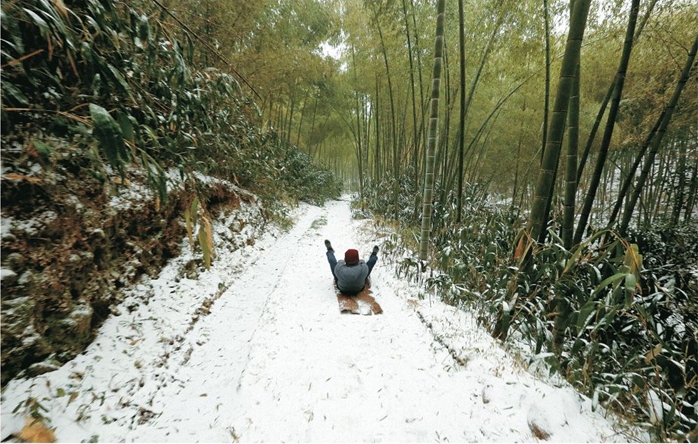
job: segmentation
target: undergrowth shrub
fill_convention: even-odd
[[[392,175],[388,175],[379,181],[374,181],[366,178],[364,185],[364,202],[371,213],[395,220],[398,220],[406,226],[418,225],[420,214],[418,210],[419,185],[415,181],[410,167],[398,181]],[[396,197],[394,192],[397,187],[398,192]]]
[[[278,138],[277,147],[277,152],[273,160],[276,169],[284,173],[279,178],[283,187],[300,200],[319,205],[323,204],[326,199],[335,199],[340,197],[342,189],[342,184],[334,174],[327,170],[321,169],[314,165],[311,156],[296,146],[290,146]]]
[[[165,13],[150,2],[115,2],[104,0],[73,1],[68,9],[63,3],[44,0],[21,0],[2,5],[2,125],[4,141],[19,143],[29,151],[38,139],[44,156],[51,157],[57,148],[40,142],[43,133],[69,139],[73,153],[91,160],[80,167],[90,169],[93,175],[105,181],[108,175],[107,165],[122,175],[126,165],[139,164],[147,173],[150,184],[164,202],[167,196],[165,169],[176,168],[187,179],[196,171],[220,177],[274,199],[283,195],[315,202],[338,196],[341,185],[330,172],[313,164],[312,159],[300,150],[278,139],[272,131],[262,130],[254,123],[260,112],[255,103],[244,95],[236,79],[230,74],[214,68],[196,66],[194,62],[198,49],[189,35],[165,23]]]
[[[570,251],[563,248],[561,239],[550,231],[551,241],[544,245],[530,245],[522,235],[524,222],[515,207],[493,204],[481,188],[468,186],[461,221],[456,223],[456,206],[434,201],[432,240],[433,259],[425,274],[412,251],[417,251],[419,219],[401,219],[400,229],[384,246],[385,252],[402,258],[396,269],[398,275],[424,286],[426,290],[440,295],[445,302],[473,310],[479,321],[497,337],[524,345],[532,351],[531,363],[545,362],[550,373],[559,373],[594,401],[624,413],[651,433],[656,441],[684,440],[696,427],[696,411],[698,407],[698,301],[694,296],[698,287],[697,245],[698,231],[695,226],[658,227],[623,238],[610,230],[599,230]],[[391,217],[392,194],[379,187],[369,187],[370,209],[383,217]],[[400,205],[410,206],[414,195],[400,194]]]

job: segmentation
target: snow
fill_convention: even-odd
[[[12,231],[24,232],[31,236],[39,236],[42,230],[57,218],[59,216],[54,211],[48,210],[43,212],[34,218],[24,221],[19,221],[9,217],[2,217],[2,239],[8,239],[13,237]]]
[[[649,412],[650,422],[653,424],[657,424],[661,422],[663,418],[663,407],[662,402],[660,398],[654,390],[648,390],[649,404]]]
[[[7,280],[13,280],[17,278],[17,274],[12,270],[7,268],[1,268],[0,271],[0,280],[4,281]]]
[[[131,288],[86,351],[57,370],[36,377],[12,380],[2,392],[2,440],[23,427],[26,411],[12,411],[29,398],[36,398],[60,442],[228,442],[235,441],[380,442],[482,441],[532,442],[544,437],[553,442],[628,441],[614,419],[566,385],[537,376],[488,335],[468,312],[444,304],[432,295],[420,300],[418,287],[394,276],[393,265],[381,255],[372,275],[372,291],[385,313],[374,316],[340,315],[322,241],[329,238],[340,256],[347,248],[357,248],[364,257],[381,239],[368,220],[353,220],[347,199],[320,207],[301,204],[294,212],[295,225],[286,232],[271,229],[265,234],[246,232],[247,241],[236,240],[227,228],[251,209],[244,206],[240,213],[226,215],[213,224],[217,257],[209,271],[199,270],[198,278],[190,280],[187,267],[195,256],[183,239],[184,253],[169,264],[156,279],[145,279]]]
[[[11,217],[7,217],[3,216],[0,220],[0,232],[3,239],[7,237],[9,235],[13,225],[13,220]]]

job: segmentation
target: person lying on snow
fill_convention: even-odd
[[[367,283],[371,272],[377,261],[378,245],[374,247],[367,262],[359,258],[359,252],[355,249],[350,249],[345,252],[344,260],[337,261],[335,257],[334,250],[329,240],[325,240],[325,245],[327,249],[327,258],[334,277],[336,285],[340,292],[346,295],[355,295],[362,291]]]

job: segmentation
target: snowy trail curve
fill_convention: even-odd
[[[151,299],[136,310],[110,319],[91,348],[57,371],[31,379],[11,382],[3,393],[3,438],[21,425],[22,419],[10,410],[29,395],[46,405],[59,441],[194,442],[276,442],[287,441],[318,442],[537,441],[536,428],[548,433],[551,441],[598,441],[619,440],[612,423],[590,410],[590,403],[568,388],[551,386],[517,367],[504,351],[466,313],[436,302],[418,301],[405,283],[397,280],[381,254],[373,272],[372,291],[385,313],[377,316],[340,315],[322,241],[330,238],[339,256],[348,248],[358,248],[364,259],[376,242],[366,221],[352,220],[348,201],[333,201],[322,207],[301,205],[294,227],[282,235],[266,235],[254,245],[218,258],[213,268],[195,280],[175,280],[165,270],[160,278],[142,286]],[[206,295],[213,301],[209,312],[188,325],[197,303]],[[456,363],[449,352],[434,339],[434,331],[451,341],[465,366]],[[430,331],[419,318],[417,311],[433,325]],[[58,396],[58,387],[69,396]]]

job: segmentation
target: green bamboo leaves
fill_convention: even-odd
[[[103,107],[95,104],[89,104],[89,108],[93,123],[93,135],[98,141],[100,150],[106,157],[109,162],[119,173],[123,178],[125,163],[130,160],[129,152],[125,144],[121,126],[116,121]]]

